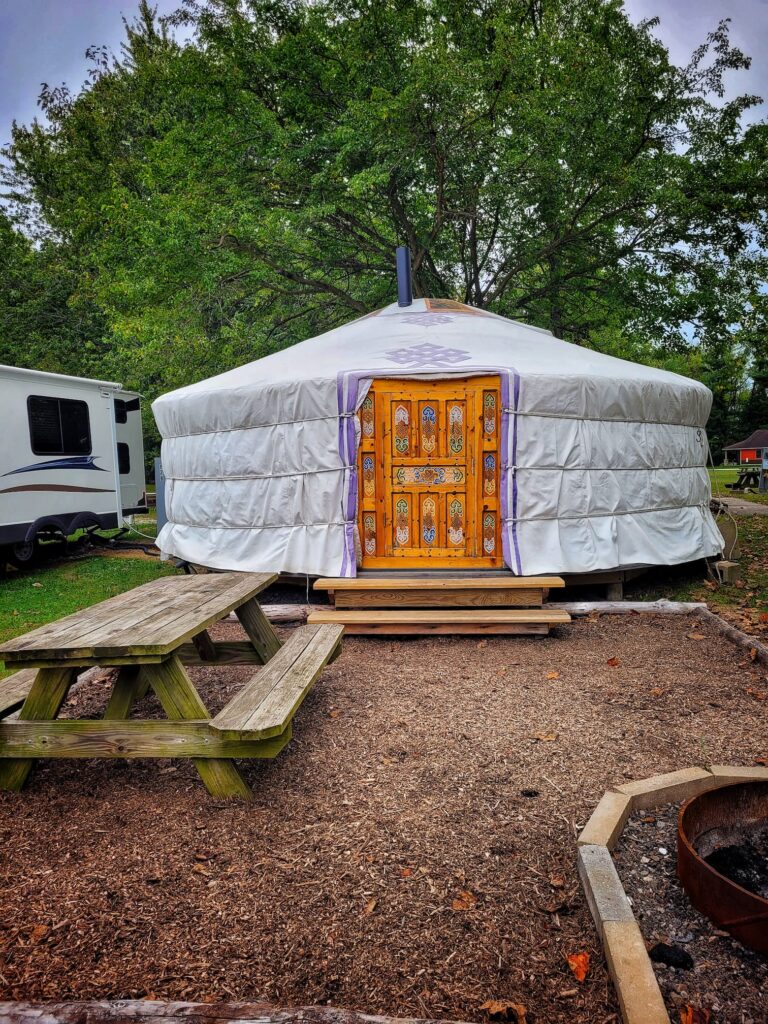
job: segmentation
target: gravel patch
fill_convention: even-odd
[[[678,1018],[680,1010],[687,1006],[711,1012],[710,1024],[763,1024],[768,1018],[768,959],[746,948],[717,927],[691,904],[676,874],[676,829],[678,805],[668,805],[660,809],[630,817],[614,854],[618,870],[646,943],[651,951],[661,943],[672,950],[661,948],[656,955],[673,962],[680,961],[679,967],[664,963],[653,963],[656,976],[673,1020]]]
[[[405,640],[350,638],[296,715],[293,741],[275,761],[242,765],[256,796],[252,805],[218,803],[208,796],[190,762],[41,761],[23,794],[0,794],[0,998],[37,1000],[127,998],[263,1000],[292,1006],[326,1002],[377,1014],[481,1020],[489,999],[526,1005],[529,1024],[617,1021],[618,1008],[575,868],[575,837],[608,785],[697,764],[747,763],[768,752],[766,706],[747,691],[766,689],[765,673],[698,619],[625,615],[576,621],[547,638],[432,638]],[[254,671],[248,666],[194,669],[191,673],[212,713],[219,709]],[[67,705],[67,715],[96,717],[107,696],[104,682],[82,685]],[[585,982],[577,983],[565,958],[583,951],[592,958]],[[240,626],[225,622],[212,631],[220,638],[237,638]],[[137,709],[141,717],[162,714],[151,696]]]

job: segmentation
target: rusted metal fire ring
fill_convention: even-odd
[[[720,873],[703,859],[716,849],[742,837],[745,827],[762,823],[768,824],[768,781],[747,781],[704,792],[691,798],[682,806],[678,818],[678,876],[695,907],[745,945],[761,953],[768,953],[768,900],[740,886]]]

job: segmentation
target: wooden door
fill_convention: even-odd
[[[364,568],[412,568],[428,566],[439,568],[501,567],[503,563],[500,540],[499,461],[500,409],[499,380],[495,376],[436,381],[375,380],[360,410],[361,442],[359,460],[359,522]]]

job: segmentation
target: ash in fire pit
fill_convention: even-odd
[[[738,885],[763,898],[768,900],[768,826],[763,826],[755,830],[745,830],[739,841],[730,843],[714,850],[703,859],[717,871]]]

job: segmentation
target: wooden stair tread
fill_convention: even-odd
[[[342,624],[369,623],[440,623],[449,624],[472,623],[535,623],[554,624],[570,622],[572,617],[565,611],[558,609],[448,609],[400,610],[381,609],[361,610],[333,609],[311,612],[308,618],[308,623],[338,623]]]
[[[435,590],[544,588],[549,589],[565,587],[564,579],[557,576],[530,577],[512,576],[503,578],[495,577],[428,578],[400,577],[324,578],[315,581],[314,590],[369,590],[410,589]]]

